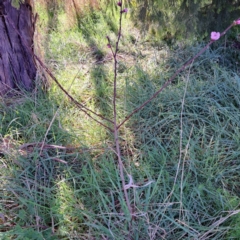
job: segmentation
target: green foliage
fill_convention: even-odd
[[[240,238],[240,214],[236,215],[238,216],[234,216],[231,222],[231,228],[230,232],[228,236],[231,239],[236,239]]]
[[[53,240],[57,240],[58,238],[51,236],[51,232],[47,231],[40,233],[34,229],[30,227],[31,228],[22,228],[18,225],[13,228],[13,229],[10,233],[3,235],[3,240],[6,239],[25,240],[40,240],[44,239]]]
[[[217,61],[219,56],[224,57],[224,51],[220,48],[210,49],[157,98],[130,120],[122,131],[122,147],[124,159],[128,163],[130,172],[136,184],[141,185],[148,181],[153,180],[151,184],[145,187],[129,189],[129,195],[135,210],[134,221],[127,213],[123,193],[119,191],[121,187],[117,168],[115,164],[114,153],[104,145],[112,139],[105,134],[99,134],[102,128],[90,122],[64,98],[54,99],[61,95],[56,88],[51,89],[51,98],[39,94],[34,102],[29,96],[17,107],[2,106],[1,111],[5,115],[1,124],[3,136],[9,135],[16,147],[26,142],[41,141],[48,129],[38,130],[51,121],[56,110],[56,101],[60,108],[58,118],[51,127],[52,138],[47,137],[46,143],[65,146],[82,143],[87,149],[68,151],[45,148],[39,156],[39,148],[29,149],[28,154],[20,155],[16,148],[3,155],[1,161],[0,175],[5,176],[1,189],[1,211],[6,217],[6,226],[13,222],[17,225],[1,235],[2,239],[77,239],[96,238],[125,239],[128,235],[128,224],[132,220],[132,229],[131,236],[135,239],[161,238],[172,239],[187,235],[193,238],[199,238],[209,231],[212,237],[223,239],[227,237],[239,238],[239,213],[227,219],[215,229],[213,225],[218,223],[227,213],[239,209],[239,158],[240,154],[239,143],[239,121],[240,92],[239,78],[229,67],[227,62]],[[164,52],[143,44],[148,55],[139,54],[137,62],[131,66],[127,66],[125,71],[119,75],[120,87],[119,92],[123,95],[118,100],[118,108],[120,112],[129,112],[150,96],[157,89],[161,86],[165,78],[190,55],[194,55],[203,46],[199,45],[179,47],[171,53],[165,47]],[[107,69],[92,70],[92,76],[97,79],[96,90],[102,99],[109,91],[108,81],[101,84]],[[11,200],[20,208],[10,207]],[[156,65],[159,56],[165,60]],[[96,99],[97,95],[93,91],[89,93]],[[53,159],[65,160],[67,164],[59,162]],[[93,151],[88,149],[97,146],[101,147]],[[94,108],[101,108],[98,101]],[[76,81],[77,88],[84,93]],[[34,227],[38,221],[40,228]],[[112,100],[106,97],[105,102]],[[15,134],[20,131],[21,137]],[[33,123],[37,118],[38,124]]]
[[[132,4],[132,10],[135,22],[151,33],[169,42],[175,39],[197,38],[201,40],[209,37],[209,33],[212,31],[222,31],[228,26],[230,22],[239,18],[240,2],[237,0],[226,1],[222,0],[221,1],[217,0],[198,0],[194,1],[182,0],[175,1],[155,0],[150,1],[148,0],[135,0]]]
[[[238,53],[230,47],[215,46],[209,49],[184,72],[178,76],[172,84],[121,128],[120,140],[122,153],[128,173],[132,175],[134,183],[140,187],[127,189],[134,212],[133,219],[128,213],[124,198],[113,147],[111,134],[86,116],[67,99],[54,83],[46,94],[39,89],[34,93],[11,100],[1,99],[0,110],[0,222],[0,239],[129,239],[128,227],[131,222],[132,228],[130,234],[133,239],[200,239],[205,237],[216,239],[239,238],[239,213],[228,218],[228,213],[239,209],[240,169],[240,143],[239,139],[240,119],[240,86]],[[46,60],[61,83],[75,98],[97,112],[110,118],[112,114],[112,86],[113,70],[105,40],[106,32],[115,41],[116,26],[114,20],[111,25],[100,13],[93,13],[80,20],[79,25],[63,31],[58,23],[54,26],[43,21],[43,31],[49,30],[43,44]],[[146,100],[166,81],[179,66],[203,47],[200,43],[193,45],[180,43],[170,49],[162,43],[152,44],[136,37],[139,32],[129,23],[123,27],[123,40],[120,49],[117,107],[121,119]],[[177,9],[181,6],[181,1],[167,2]],[[56,19],[64,22],[63,12],[59,11]],[[159,2],[159,6],[164,7],[164,2]],[[22,147],[26,144],[31,144],[26,148]],[[151,184],[144,186],[150,180]]]

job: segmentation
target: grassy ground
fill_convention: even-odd
[[[104,128],[95,122],[74,106],[53,82],[47,93],[43,92],[40,87],[32,94],[24,93],[15,99],[1,99],[0,106],[0,224],[0,239],[240,239],[240,217],[239,213],[240,187],[240,131],[240,80],[237,67],[238,53],[220,46],[215,49],[209,49],[154,100],[127,122],[121,129],[120,143],[127,172],[133,176],[134,183],[140,186],[150,181],[154,181],[145,187],[131,188],[128,192],[134,212],[132,220],[125,204],[113,147],[112,135]],[[73,27],[63,28],[66,16],[61,8],[51,12],[39,8],[40,27],[38,35],[39,45],[46,62],[62,85],[78,100],[97,112],[111,118],[112,114],[112,91],[113,73],[111,52],[107,47],[106,34],[114,40],[117,27],[117,19],[101,13],[87,15]],[[165,45],[150,39],[141,38],[138,30],[133,28],[127,17],[123,22],[123,39],[120,46],[117,106],[120,120],[152,95],[179,66],[202,48],[201,44],[181,44],[171,49]],[[130,235],[128,228],[131,223]]]

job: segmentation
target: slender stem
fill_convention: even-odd
[[[119,168],[120,176],[122,182],[122,186],[124,193],[126,203],[130,214],[132,214],[132,211],[128,195],[127,190],[125,187],[126,184],[124,176],[124,169],[123,160],[122,162],[120,147],[118,135],[117,124],[115,128],[114,126],[114,139],[116,146],[116,156],[117,154]]]
[[[118,127],[117,120],[116,97],[117,99],[117,65],[118,61],[117,60],[117,56],[119,49],[118,49],[121,36],[122,26],[122,13],[123,15],[122,8],[122,1],[120,1],[120,11],[119,26],[118,35],[115,47],[115,51],[113,51],[110,41],[108,37],[109,45],[110,47],[113,55],[114,63],[114,72],[113,101],[113,114],[114,136],[114,140],[116,147],[116,153],[118,160],[119,169],[120,173],[120,177],[122,182],[122,186],[124,193],[126,204],[131,215],[132,213],[131,207],[127,191],[125,187],[126,184],[124,176],[124,168],[123,161],[122,161],[120,148]]]
[[[121,2],[121,6],[119,22],[119,26],[118,37],[116,43],[115,52],[113,52],[114,64],[114,84],[113,101],[114,121],[114,125],[116,124],[117,126],[117,119],[116,102],[117,86],[117,60],[118,48],[121,36],[122,26],[122,0]]]
[[[118,129],[127,121],[136,113],[146,106],[146,105],[161,93],[166,87],[170,85],[177,75],[184,70],[188,65],[192,64],[195,59],[199,57],[202,53],[204,53],[213,42],[215,42],[216,41],[212,40],[202,49],[193,57],[189,60],[173,74],[173,76],[167,80],[161,88],[156,92],[146,101],[141,105],[135,109],[127,116],[125,118],[117,127]],[[226,34],[227,31],[235,25],[234,21],[233,23],[220,34],[220,38],[221,37]]]

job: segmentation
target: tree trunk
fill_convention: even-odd
[[[20,91],[23,89],[26,91],[31,91],[34,87],[34,82],[36,75],[37,70],[33,52],[34,23],[34,18],[32,8],[28,3],[29,1],[20,2],[19,7],[20,8],[16,8],[11,5],[11,0],[0,0],[0,95],[8,94],[8,93],[16,91]]]

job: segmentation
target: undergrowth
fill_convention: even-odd
[[[67,99],[57,86],[52,84],[47,93],[43,92],[40,87],[32,94],[25,93],[14,100],[1,99],[0,116],[0,174],[1,178],[0,207],[0,239],[240,239],[239,201],[240,197],[240,146],[239,142],[240,116],[240,79],[238,75],[238,66],[228,54],[232,50],[236,56],[236,50],[228,49],[219,46],[215,49],[210,48],[157,97],[144,108],[133,116],[120,130],[120,139],[121,151],[125,164],[138,188],[130,188],[128,194],[135,215],[130,216],[121,187],[112,138],[108,131],[81,112]],[[107,34],[114,38],[115,29],[98,11],[92,18],[88,16],[82,20],[82,27],[76,27],[61,31],[61,25],[50,28],[43,21],[41,30],[46,61],[63,86],[78,100],[97,112],[110,118],[112,113],[112,97],[111,92],[113,80],[112,58],[105,38]],[[124,25],[123,38],[120,48],[120,65],[117,104],[120,120],[156,92],[180,65],[202,48],[201,44],[182,45],[170,50],[163,44],[157,46],[140,38],[136,29],[132,30],[131,22]],[[40,16],[46,14],[39,9]],[[43,34],[47,27],[49,34]],[[129,236],[129,222],[132,228]],[[114,22],[114,16],[108,21]],[[140,187],[150,181],[149,185]]]

